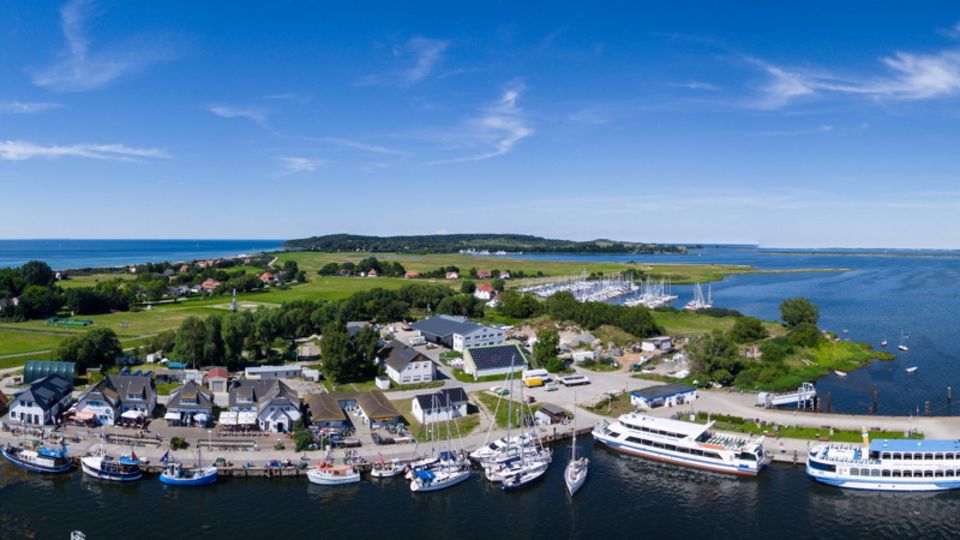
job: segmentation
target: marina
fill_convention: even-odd
[[[634,293],[640,288],[631,279],[621,274],[611,278],[605,277],[590,279],[585,272],[578,276],[542,281],[536,284],[520,287],[522,292],[533,294],[541,298],[547,298],[559,292],[570,292],[579,302],[605,302]]]

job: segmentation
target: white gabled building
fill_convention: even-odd
[[[465,318],[447,315],[438,315],[414,322],[411,326],[415,329],[420,331],[421,335],[427,340],[447,347],[462,353],[466,348],[484,346],[498,345],[503,343],[505,339],[505,333],[503,329],[485,326],[472,322]]]
[[[22,425],[40,426],[54,423],[57,417],[68,408],[72,400],[72,382],[66,380],[58,375],[50,375],[37,380],[31,383],[30,387],[17,393],[10,407],[10,419]]]
[[[241,379],[234,382],[229,391],[229,411],[238,413],[239,416],[246,416],[241,413],[254,413],[256,425],[261,431],[286,432],[291,431],[294,423],[301,418],[300,401],[297,393],[280,380],[253,380]]]
[[[469,406],[467,393],[460,387],[442,389],[434,393],[418,395],[412,399],[411,410],[413,415],[421,424],[425,424],[448,420],[467,415]]]
[[[379,356],[385,367],[386,375],[397,384],[407,384],[433,381],[435,377],[435,366],[432,360],[415,349],[404,344],[397,340],[393,340],[380,351]]]

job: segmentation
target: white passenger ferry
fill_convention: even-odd
[[[705,425],[675,420],[664,419],[633,413],[620,416],[617,422],[598,425],[592,433],[594,438],[612,449],[632,455],[683,466],[725,473],[755,477],[766,462],[762,443],[763,437],[751,439],[711,433],[712,422]]]
[[[845,488],[880,491],[942,491],[960,488],[960,440],[892,440],[880,439],[871,441],[864,432],[864,445],[842,444],[823,444],[813,446],[809,452],[806,471],[809,476],[822,483]]]

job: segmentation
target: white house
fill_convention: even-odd
[[[575,351],[570,354],[574,363],[579,363],[583,362],[587,360],[591,360],[595,359],[595,355],[594,351]]]
[[[496,291],[492,285],[488,283],[480,283],[475,289],[473,295],[476,298],[485,301],[489,301],[493,299],[496,295]]]
[[[253,380],[241,379],[234,382],[229,392],[229,411],[238,413],[238,418],[247,419],[262,431],[287,432],[291,430],[294,423],[301,418],[300,407],[300,401],[295,391],[278,379],[260,380]]]
[[[691,403],[698,398],[696,388],[688,385],[675,383],[659,385],[638,390],[631,392],[630,400],[632,405],[639,409],[649,409],[661,407],[671,407]]]
[[[672,349],[672,338],[668,336],[661,336],[643,340],[641,343],[641,350],[644,352],[665,352]]]
[[[414,322],[411,326],[415,329],[420,331],[421,335],[428,341],[439,344],[462,353],[467,348],[472,347],[496,345],[502,344],[505,340],[505,331],[500,328],[489,327],[472,322],[465,318],[447,315],[438,315]]]
[[[546,403],[541,406],[534,414],[534,421],[539,425],[546,425],[561,424],[565,422],[568,418],[566,411],[552,404]]]
[[[468,374],[473,375],[475,379],[488,376],[502,375],[514,372],[522,372],[528,368],[525,356],[518,345],[512,344],[467,348],[464,354],[464,360],[463,371]]]
[[[72,383],[59,375],[50,375],[37,380],[31,383],[30,387],[16,394],[13,402],[10,406],[10,419],[24,425],[33,425],[38,426],[53,423],[60,414],[67,409],[72,401]]]
[[[282,366],[267,366],[247,367],[245,370],[245,378],[253,380],[272,380],[285,379],[302,376],[302,367],[298,366]]]
[[[391,380],[398,384],[406,384],[433,381],[435,376],[435,366],[432,360],[423,354],[397,340],[393,340],[379,352],[379,356],[385,367],[386,373]]]
[[[442,389],[434,393],[418,395],[413,398],[411,408],[413,415],[421,424],[425,424],[448,420],[467,415],[468,411],[468,396],[462,387]]]
[[[76,408],[78,413],[84,412],[94,414],[100,425],[115,425],[121,417],[126,418],[149,418],[152,414],[157,402],[157,398],[152,379],[149,375],[111,375],[96,384],[78,397]],[[123,414],[132,411],[140,414]]]

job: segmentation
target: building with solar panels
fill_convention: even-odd
[[[42,360],[28,360],[25,365],[24,369],[23,382],[29,384],[35,381],[51,375],[57,375],[68,381],[74,381],[75,375],[75,362],[69,362]]]
[[[510,343],[507,344],[467,348],[464,352],[464,372],[471,375],[476,379],[489,376],[504,375],[512,372],[518,373],[528,369],[528,363],[520,347],[516,344]]]

